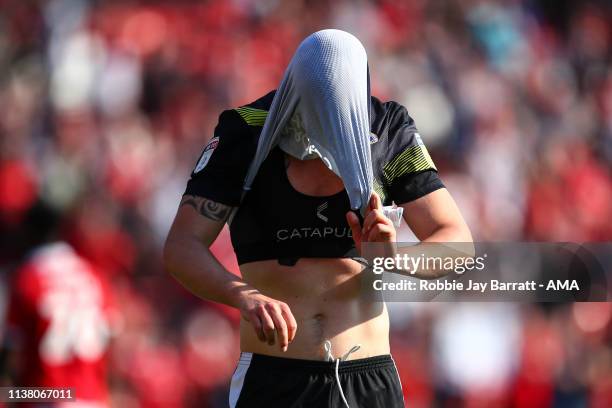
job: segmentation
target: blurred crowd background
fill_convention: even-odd
[[[43,207],[61,216],[61,236],[89,266],[109,300],[108,330],[98,332],[107,370],[110,406],[119,407],[221,407],[227,404],[228,381],[238,360],[237,312],[196,299],[161,270],[161,247],[188,177],[222,110],[248,103],[276,87],[295,48],[305,36],[321,28],[340,28],[355,34],[367,48],[374,96],[403,103],[413,116],[448,188],[457,200],[477,241],[610,241],[612,237],[612,9],[608,1],[537,0],[291,1],[269,0],[188,1],[0,0],[0,334],[5,338],[0,384],[11,385],[12,354],[28,341],[11,341],[8,306],[18,292],[25,255],[39,237],[30,209]],[[392,347],[410,407],[612,407],[612,307],[610,303],[547,304],[392,304]],[[215,254],[232,270],[238,272],[226,231],[214,245]],[[72,278],[59,274],[60,285]]]

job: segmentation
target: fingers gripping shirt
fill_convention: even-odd
[[[274,95],[273,91],[254,102],[239,108],[222,112],[214,133],[200,156],[189,181],[185,193],[200,196],[238,208],[230,226],[232,241],[240,264],[254,260],[309,257],[352,257],[353,242],[344,215],[351,207],[346,193],[327,197],[312,197],[296,192],[288,182],[282,160],[284,153],[277,148],[265,159],[251,189],[241,202],[244,180],[256,150],[260,133]],[[408,203],[444,186],[413,121],[403,106],[395,102],[382,102],[371,96],[371,125],[370,142],[374,190],[381,196],[384,205]]]

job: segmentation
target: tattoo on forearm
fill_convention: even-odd
[[[231,207],[205,198],[188,195],[185,195],[181,201],[180,206],[187,205],[191,206],[200,214],[214,221],[226,221],[231,211]]]

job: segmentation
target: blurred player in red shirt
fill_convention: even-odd
[[[77,402],[65,402],[71,408],[108,406],[109,395],[106,377],[107,353],[111,331],[112,311],[109,288],[103,276],[81,257],[66,243],[54,240],[59,219],[53,211],[41,205],[37,205],[30,211],[26,222],[33,248],[11,279],[6,346],[10,350],[13,385],[20,387],[73,387]],[[44,406],[58,407],[64,404],[56,403]]]

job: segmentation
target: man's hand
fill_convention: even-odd
[[[287,349],[289,343],[294,339],[297,329],[297,323],[288,305],[285,303],[268,297],[255,290],[251,290],[243,294],[240,303],[240,310],[243,318],[247,321],[251,323],[260,341],[266,342],[270,345],[275,345],[275,333],[277,337],[280,347],[284,353]]]
[[[351,211],[347,212],[346,217],[348,223],[351,229],[353,238],[357,249],[361,251],[361,242],[385,242],[390,243],[396,241],[396,231],[391,220],[383,214],[381,198],[373,191],[364,219],[362,228],[357,215]]]

